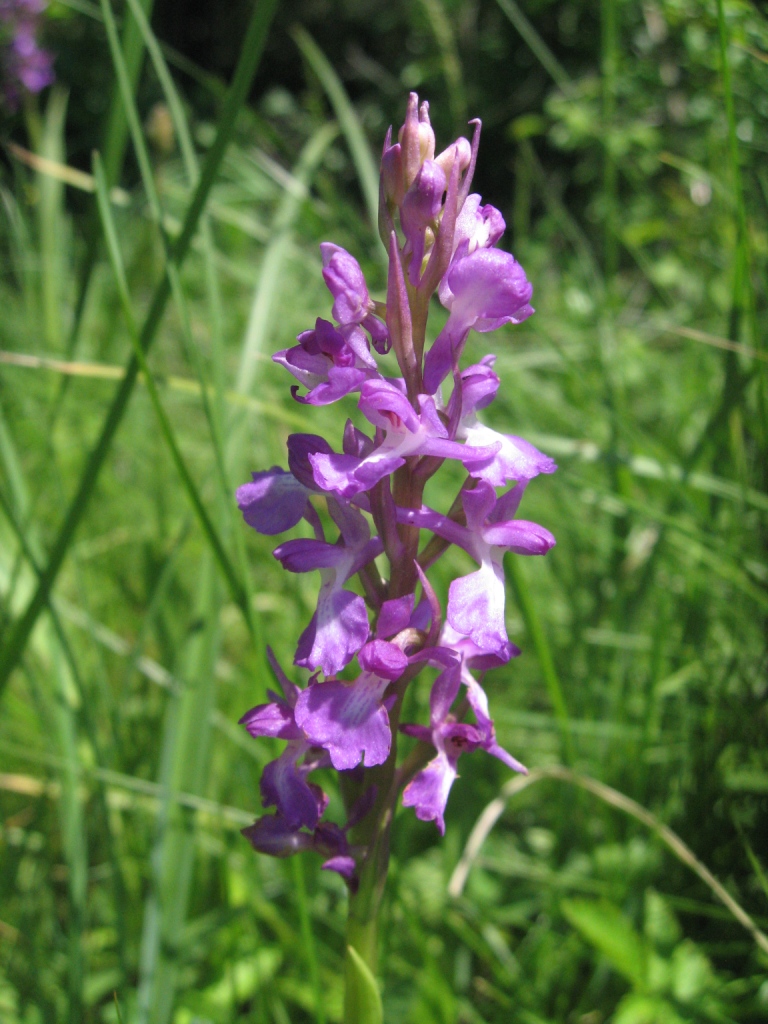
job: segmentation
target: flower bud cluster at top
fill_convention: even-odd
[[[289,573],[320,572],[317,609],[298,640],[294,663],[312,673],[304,689],[291,682],[270,653],[271,664],[282,691],[246,714],[241,721],[253,736],[285,739],[285,751],[264,769],[260,790],[265,808],[276,808],[244,832],[257,850],[282,857],[312,847],[353,886],[370,847],[355,841],[367,819],[391,810],[402,786],[403,804],[444,832],[444,812],[461,753],[481,748],[518,772],[526,769],[498,745],[480,675],[518,654],[505,629],[504,554],[544,555],[556,541],[543,526],[514,517],[530,479],[555,470],[555,462],[520,437],[500,433],[482,423],[477,414],[494,400],[499,384],[492,354],[462,369],[461,358],[470,330],[484,333],[531,316],[532,287],[513,256],[495,247],[506,227],[500,212],[470,191],[480,140],[480,121],[473,122],[473,141],[461,137],[437,155],[427,104],[412,95],[396,142],[388,131],[381,161],[379,230],[389,255],[386,303],[371,300],[362,270],[353,255],[331,242],[320,245],[324,279],[333,299],[332,321],[322,318],[274,357],[299,383],[291,388],[296,402],[318,407],[358,393],[358,409],[373,429],[365,434],[347,420],[339,450],[318,434],[295,434],[288,438],[288,471],[276,467],[255,473],[236,493],[246,523],[264,535],[281,534],[306,519],[315,537],[283,541],[273,553]],[[445,614],[427,576],[428,570],[452,543],[466,550],[479,568],[449,584]],[[422,504],[424,486],[447,459],[459,461],[468,475],[451,508],[440,512]],[[425,665],[438,670],[431,688],[429,724],[398,724],[403,695]],[[340,771],[349,819],[343,827],[323,820],[328,798],[308,776],[327,766]],[[394,734],[398,726],[428,753],[394,769]],[[428,349],[425,342],[429,303],[435,292],[448,313],[446,324]],[[393,350],[400,377],[383,376],[377,358]],[[360,669],[355,678],[338,677],[355,658]],[[365,770],[392,764],[387,777]],[[364,597],[347,586],[357,575]],[[388,564],[388,579],[381,578],[381,555]],[[329,521],[339,535],[327,538]]]
[[[12,110],[17,106],[22,91],[37,93],[54,81],[52,54],[39,47],[37,40],[41,16],[46,6],[45,0],[0,0],[0,67],[4,100]]]

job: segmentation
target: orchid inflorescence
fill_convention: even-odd
[[[470,192],[480,137],[480,122],[475,120],[472,142],[460,137],[437,156],[427,105],[412,93],[396,143],[388,131],[381,160],[379,230],[389,255],[386,303],[371,300],[359,262],[338,244],[322,243],[323,276],[333,298],[333,322],[321,318],[290,347],[272,356],[300,382],[291,389],[297,402],[320,407],[359,392],[358,409],[374,429],[371,437],[347,419],[339,453],[321,435],[296,433],[288,438],[288,471],[276,467],[255,473],[236,493],[246,523],[264,535],[281,534],[306,519],[315,537],[286,540],[273,553],[289,573],[321,572],[317,609],[298,640],[294,664],[312,673],[303,689],[289,679],[269,650],[269,659],[282,691],[248,712],[241,721],[253,736],[287,740],[285,750],[264,769],[260,787],[264,807],[277,809],[243,831],[256,850],[279,856],[315,848],[355,891],[363,866],[376,858],[385,864],[388,832],[397,798],[444,833],[444,812],[461,753],[482,748],[519,773],[526,769],[498,745],[486,695],[477,676],[521,653],[507,638],[503,554],[544,555],[556,542],[543,526],[514,517],[530,479],[557,468],[552,460],[520,437],[502,434],[481,423],[477,414],[494,400],[500,383],[491,354],[462,369],[459,364],[470,329],[483,333],[530,317],[532,287],[514,256],[495,247],[506,227],[500,212]],[[452,544],[466,550],[480,568],[451,582],[444,614],[426,572]],[[425,485],[447,459],[459,461],[468,475],[451,507],[443,513],[422,504]],[[429,724],[398,724],[405,692],[426,665],[438,670],[431,688]],[[322,819],[329,799],[308,776],[328,766],[338,771],[349,820],[343,827]],[[450,315],[433,344],[424,352],[429,301],[435,292]],[[419,741],[399,767],[394,763],[397,729]],[[376,357],[393,351],[402,376],[384,376]],[[356,657],[361,672],[353,679],[339,677]],[[346,586],[357,575],[364,597]],[[326,539],[329,521],[339,530],[336,540]],[[383,555],[389,565],[388,581],[379,574]],[[446,399],[443,389],[449,377],[453,388]],[[420,547],[422,530],[432,537]]]

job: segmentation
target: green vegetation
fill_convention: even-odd
[[[529,438],[561,466],[529,487],[525,515],[551,529],[559,543],[547,559],[511,562],[508,628],[524,655],[486,678],[501,743],[533,770],[531,781],[507,786],[493,827],[461,858],[478,818],[509,780],[492,758],[466,757],[448,805],[446,839],[405,811],[398,817],[383,931],[383,1005],[386,1024],[658,1024],[764,1021],[768,1016],[768,331],[768,19],[747,0],[656,0],[648,4],[424,0],[407,8],[371,5],[383,47],[376,60],[355,49],[349,60],[370,84],[350,91],[346,57],[328,54],[269,0],[258,0],[230,85],[190,68],[152,35],[147,0],[128,0],[116,21],[109,0],[52,5],[51,18],[96,37],[114,102],[89,173],[69,166],[69,119],[85,109],[75,81],[52,89],[14,121],[0,184],[0,1021],[15,1024],[58,1022],[321,1024],[341,1019],[345,886],[310,857],[284,862],[256,856],[238,831],[259,814],[258,775],[275,751],[235,724],[270,686],[266,642],[288,666],[298,629],[312,614],[315,581],[282,573],[267,539],[244,528],[231,495],[251,470],[285,462],[285,437],[294,430],[340,432],[339,408],[304,414],[270,356],[330,309],[316,244],[332,239],[357,254],[378,297],[385,277],[372,211],[378,151],[387,122],[401,116],[408,87],[429,97],[443,142],[471,115],[487,120],[477,186],[506,216],[510,247],[534,284],[535,317],[470,343],[479,357],[490,339],[504,384],[491,425]],[[304,70],[300,90],[271,84],[246,104],[266,40]],[[385,66],[379,59],[399,33],[402,53]]]

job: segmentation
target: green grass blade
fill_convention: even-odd
[[[276,212],[271,230],[271,241],[265,253],[259,278],[252,302],[238,369],[235,386],[237,393],[248,394],[251,390],[256,377],[259,360],[262,356],[277,296],[281,274],[289,246],[294,226],[304,200],[301,191],[285,191]],[[338,133],[338,127],[332,122],[318,129],[304,146],[293,172],[295,179],[307,188],[326,150]]]
[[[75,687],[63,654],[50,629],[43,630],[42,643],[46,648],[53,669],[52,676],[55,688],[51,709],[56,738],[62,756],[60,816],[63,849],[68,869],[69,920],[68,935],[69,1014],[71,1021],[81,1020],[84,1008],[84,993],[85,967],[83,938],[86,926],[88,869],[88,845],[84,814],[79,788],[80,769],[78,747],[78,735],[74,694]],[[47,689],[49,684],[38,683],[40,690]]]
[[[98,205],[109,256],[130,338],[162,433],[177,471],[213,553],[229,586],[233,599],[243,611],[246,622],[250,627],[250,601],[225,549],[184,460],[170,422],[160,399],[154,377],[146,359],[134,318],[115,225],[112,217],[104,172],[97,154],[94,159],[94,174],[97,184]]]
[[[534,647],[553,709],[560,731],[563,754],[569,763],[573,763],[574,755],[573,744],[569,724],[569,714],[547,636],[533,601],[523,567],[515,556],[505,558],[505,568],[514,591],[525,625]]]
[[[50,349],[57,351],[61,348],[62,320],[62,299],[64,291],[64,271],[66,258],[63,209],[64,191],[63,184],[49,175],[38,173],[36,179],[40,198],[36,209],[40,247],[39,251],[41,275],[43,334]],[[61,163],[66,162],[64,147],[64,130],[67,106],[67,93],[56,87],[51,93],[44,116],[40,144],[40,155],[44,158]]]
[[[555,56],[523,12],[515,0],[497,0],[499,7],[527,44],[531,51],[558,86],[566,93],[573,86],[570,77],[565,69]]]
[[[119,84],[113,93],[105,127],[103,144],[104,164],[106,179],[111,188],[119,178],[127,144],[129,127]],[[135,95],[139,79],[144,51],[143,39],[135,19],[130,12],[125,21],[121,50],[127,77],[127,82],[131,95]],[[140,0],[142,13],[147,18],[151,17],[154,0]]]
[[[330,63],[310,35],[300,26],[295,26],[291,33],[296,44],[319,80],[328,97],[350,150],[355,165],[371,225],[375,226],[378,221],[379,176],[378,169],[363,129],[341,81]]]
[[[100,435],[87,460],[75,495],[67,511],[36,589],[25,610],[14,626],[0,653],[0,696],[4,690],[11,672],[18,663],[34,626],[58,575],[73,537],[87,506],[117,430],[122,420],[138,376],[139,365],[134,355],[128,364],[125,376],[113,400],[102,427]],[[173,246],[174,258],[179,265],[186,256],[216,177],[223,157],[234,131],[237,114],[244,102],[259,63],[276,5],[276,0],[261,0],[256,5],[247,30],[237,67],[221,115],[216,136],[205,161],[199,182],[185,215],[183,227]],[[157,286],[141,332],[141,344],[146,355],[154,341],[170,294],[169,280],[165,276]]]
[[[323,992],[320,981],[316,944],[313,933],[305,880],[303,859],[295,856],[291,861],[292,875],[294,886],[295,901],[299,912],[300,926],[302,938],[302,950],[307,961],[315,998],[315,1017],[318,1024],[325,1024],[326,1017]]]
[[[215,692],[214,669],[219,647],[219,624],[220,602],[210,562],[207,558],[201,567],[199,596],[192,620],[204,623],[189,639],[185,656],[185,676],[190,684],[171,698],[161,742],[160,782],[162,797],[156,837],[151,862],[153,866],[152,885],[146,904],[140,959],[137,1021],[141,1024],[167,1024],[173,1013],[181,954],[180,939],[186,919],[195,855],[195,820],[193,812],[179,804],[176,795],[180,792],[203,793],[207,783],[210,724]]]
[[[79,269],[75,304],[71,326],[67,337],[66,350],[68,359],[76,351],[92,277],[96,262],[99,243],[97,221],[94,212],[86,229],[86,250]],[[117,183],[124,160],[128,136],[125,117],[119,89],[114,88],[105,122],[101,148],[106,157],[108,181],[111,187]],[[124,31],[122,48],[132,94],[136,92],[140,75],[143,52],[140,37],[137,32],[135,22],[129,17]],[[51,422],[55,421],[61,408],[66,391],[66,381],[62,381],[57,397],[52,406]],[[154,0],[142,0],[143,8],[150,15]]]
[[[222,435],[221,412],[223,405],[223,375],[220,301],[213,257],[213,245],[207,215],[203,215],[200,225],[205,266],[208,303],[208,322],[211,326],[214,358],[215,404],[210,401],[202,357],[193,336],[189,311],[179,272],[162,225],[163,213],[138,113],[117,42],[115,23],[109,0],[101,0],[107,34],[127,114],[128,122],[143,181],[155,218],[160,225],[173,297],[180,319],[182,341],[186,358],[192,364],[199,381],[203,408],[210,430],[217,472],[220,512],[234,535],[243,584],[243,601],[239,602],[253,639],[258,636],[259,631],[252,603],[252,591],[239,524],[236,518],[231,486],[227,473]],[[184,165],[190,184],[194,187],[199,179],[199,166],[182,104],[167,68],[160,48],[148,22],[143,16],[137,0],[128,0],[165,95],[179,141]]]
[[[462,68],[453,28],[441,0],[420,0],[436,41],[440,54],[452,118],[456,129],[462,131],[467,121],[467,112]]]

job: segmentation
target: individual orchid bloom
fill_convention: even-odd
[[[349,455],[319,453],[308,456],[313,468],[315,482],[324,490],[333,491],[347,498],[369,489],[381,479],[397,470],[409,456],[424,455],[458,459],[468,468],[476,462],[488,459],[498,450],[496,446],[473,448],[450,440],[447,429],[439,417],[434,399],[426,395],[418,395],[420,410],[417,414],[401,389],[394,381],[382,380],[368,380],[362,386],[359,407],[369,421],[382,431],[383,439],[370,453],[361,458]]]
[[[549,530],[532,522],[503,518],[516,511],[525,486],[521,483],[497,501],[493,486],[480,479],[474,489],[462,491],[462,502],[466,519],[466,527],[425,507],[420,510],[398,509],[398,521],[425,527],[463,548],[479,563],[480,569],[450,583],[446,619],[455,630],[470,637],[482,652],[499,653],[508,642],[504,618],[505,596],[503,557],[506,551],[527,555],[545,554],[556,542]]]
[[[458,774],[458,760],[461,753],[481,749],[496,757],[513,770],[526,774],[526,768],[496,743],[492,721],[489,730],[484,723],[477,726],[459,722],[450,711],[462,681],[460,663],[453,663],[435,679],[430,697],[430,728],[411,724],[401,726],[402,732],[433,745],[438,754],[406,787],[403,793],[403,806],[414,808],[417,818],[426,821],[434,820],[440,834],[445,832],[444,812],[452,785]]]
[[[278,666],[271,651],[267,651],[283,692],[283,697],[269,690],[270,702],[252,708],[239,720],[253,737],[269,737],[288,740],[286,748],[280,756],[265,767],[260,783],[263,804],[265,808],[275,806],[288,829],[297,829],[303,826],[314,828],[325,810],[327,798],[320,788],[307,782],[306,777],[310,771],[323,766],[323,757],[305,758],[312,746],[295,719],[295,707],[302,691],[289,680]]]
[[[261,816],[253,825],[241,830],[242,835],[247,838],[255,850],[278,858],[286,858],[306,850],[314,850],[326,858],[321,866],[322,870],[334,871],[342,877],[352,892],[356,891],[358,882],[356,874],[357,864],[347,837],[348,826],[341,828],[333,822],[321,821],[312,832],[292,827],[279,812],[277,814]]]
[[[292,826],[280,813],[261,816],[254,824],[241,830],[241,834],[250,842],[255,851],[279,858],[286,858],[307,849],[311,849],[313,844],[313,834],[298,827]]]
[[[389,342],[386,327],[378,317],[374,315],[375,305],[370,298],[363,272],[358,262],[348,251],[333,243],[325,242],[320,245],[323,268],[323,278],[334,299],[332,312],[335,320],[342,326],[359,325],[369,332],[375,349],[382,354],[388,352]]]
[[[453,254],[461,247],[462,255],[468,255],[479,249],[491,248],[497,243],[504,233],[506,226],[503,216],[496,208],[489,204],[481,206],[482,200],[480,194],[469,194],[457,218],[453,243]]]
[[[241,485],[236,492],[237,504],[247,524],[261,534],[274,535],[292,528],[307,514],[310,490],[292,474],[274,465],[270,470],[253,473],[251,482]]]
[[[477,248],[473,253],[465,252],[465,241],[452,260],[439,288],[439,296],[442,303],[449,311],[449,319],[426,355],[424,367],[424,387],[430,394],[434,393],[459,359],[471,328],[483,334],[508,323],[520,323],[529,317],[534,311],[530,304],[533,289],[520,265],[511,254],[492,248]]]
[[[301,573],[318,569],[322,577],[316,612],[299,640],[294,664],[313,669],[321,669],[327,676],[340,671],[354,656],[367,640],[369,630],[368,617],[364,599],[343,587],[344,583],[384,550],[381,539],[370,537],[370,529],[362,513],[332,498],[328,498],[329,511],[341,532],[342,544],[331,544],[315,539],[298,539],[286,542],[274,550],[273,554],[289,572]]]
[[[318,318],[314,329],[304,332],[297,337],[299,345],[276,353],[272,358],[277,363],[284,366],[309,392],[301,397],[296,386],[291,389],[294,398],[301,403],[320,406],[330,404],[358,389],[367,378],[379,376],[376,363],[370,352],[368,341],[363,330],[354,323],[337,329],[328,321]]]
[[[508,642],[498,652],[488,653],[484,651],[468,636],[457,632],[447,621],[441,630],[438,649],[448,650],[459,658],[460,681],[467,689],[467,699],[475,717],[479,729],[487,741],[495,744],[495,727],[490,714],[487,696],[481,685],[473,675],[471,670],[482,672],[505,665],[511,658],[519,656],[521,651],[515,644]]]
[[[380,640],[373,640],[361,650],[358,657],[363,673],[352,683],[334,679],[313,683],[301,694],[296,707],[296,720],[312,743],[327,750],[333,767],[339,770],[350,770],[362,762],[365,768],[384,763],[392,745],[387,707],[383,699],[388,685],[403,673],[408,663],[407,657],[396,645]]]
[[[467,368],[461,375],[461,387],[454,390],[448,405],[448,415],[452,422],[459,411],[458,402],[460,397],[461,403],[455,437],[472,447],[482,447],[498,444],[497,451],[485,461],[477,461],[470,468],[471,475],[499,487],[504,486],[511,481],[526,483],[541,473],[553,473],[557,467],[554,460],[540,452],[534,445],[519,436],[503,434],[479,422],[476,414],[478,409],[484,408],[494,399],[500,380],[493,370],[495,356],[490,355],[483,358],[479,364]]]

